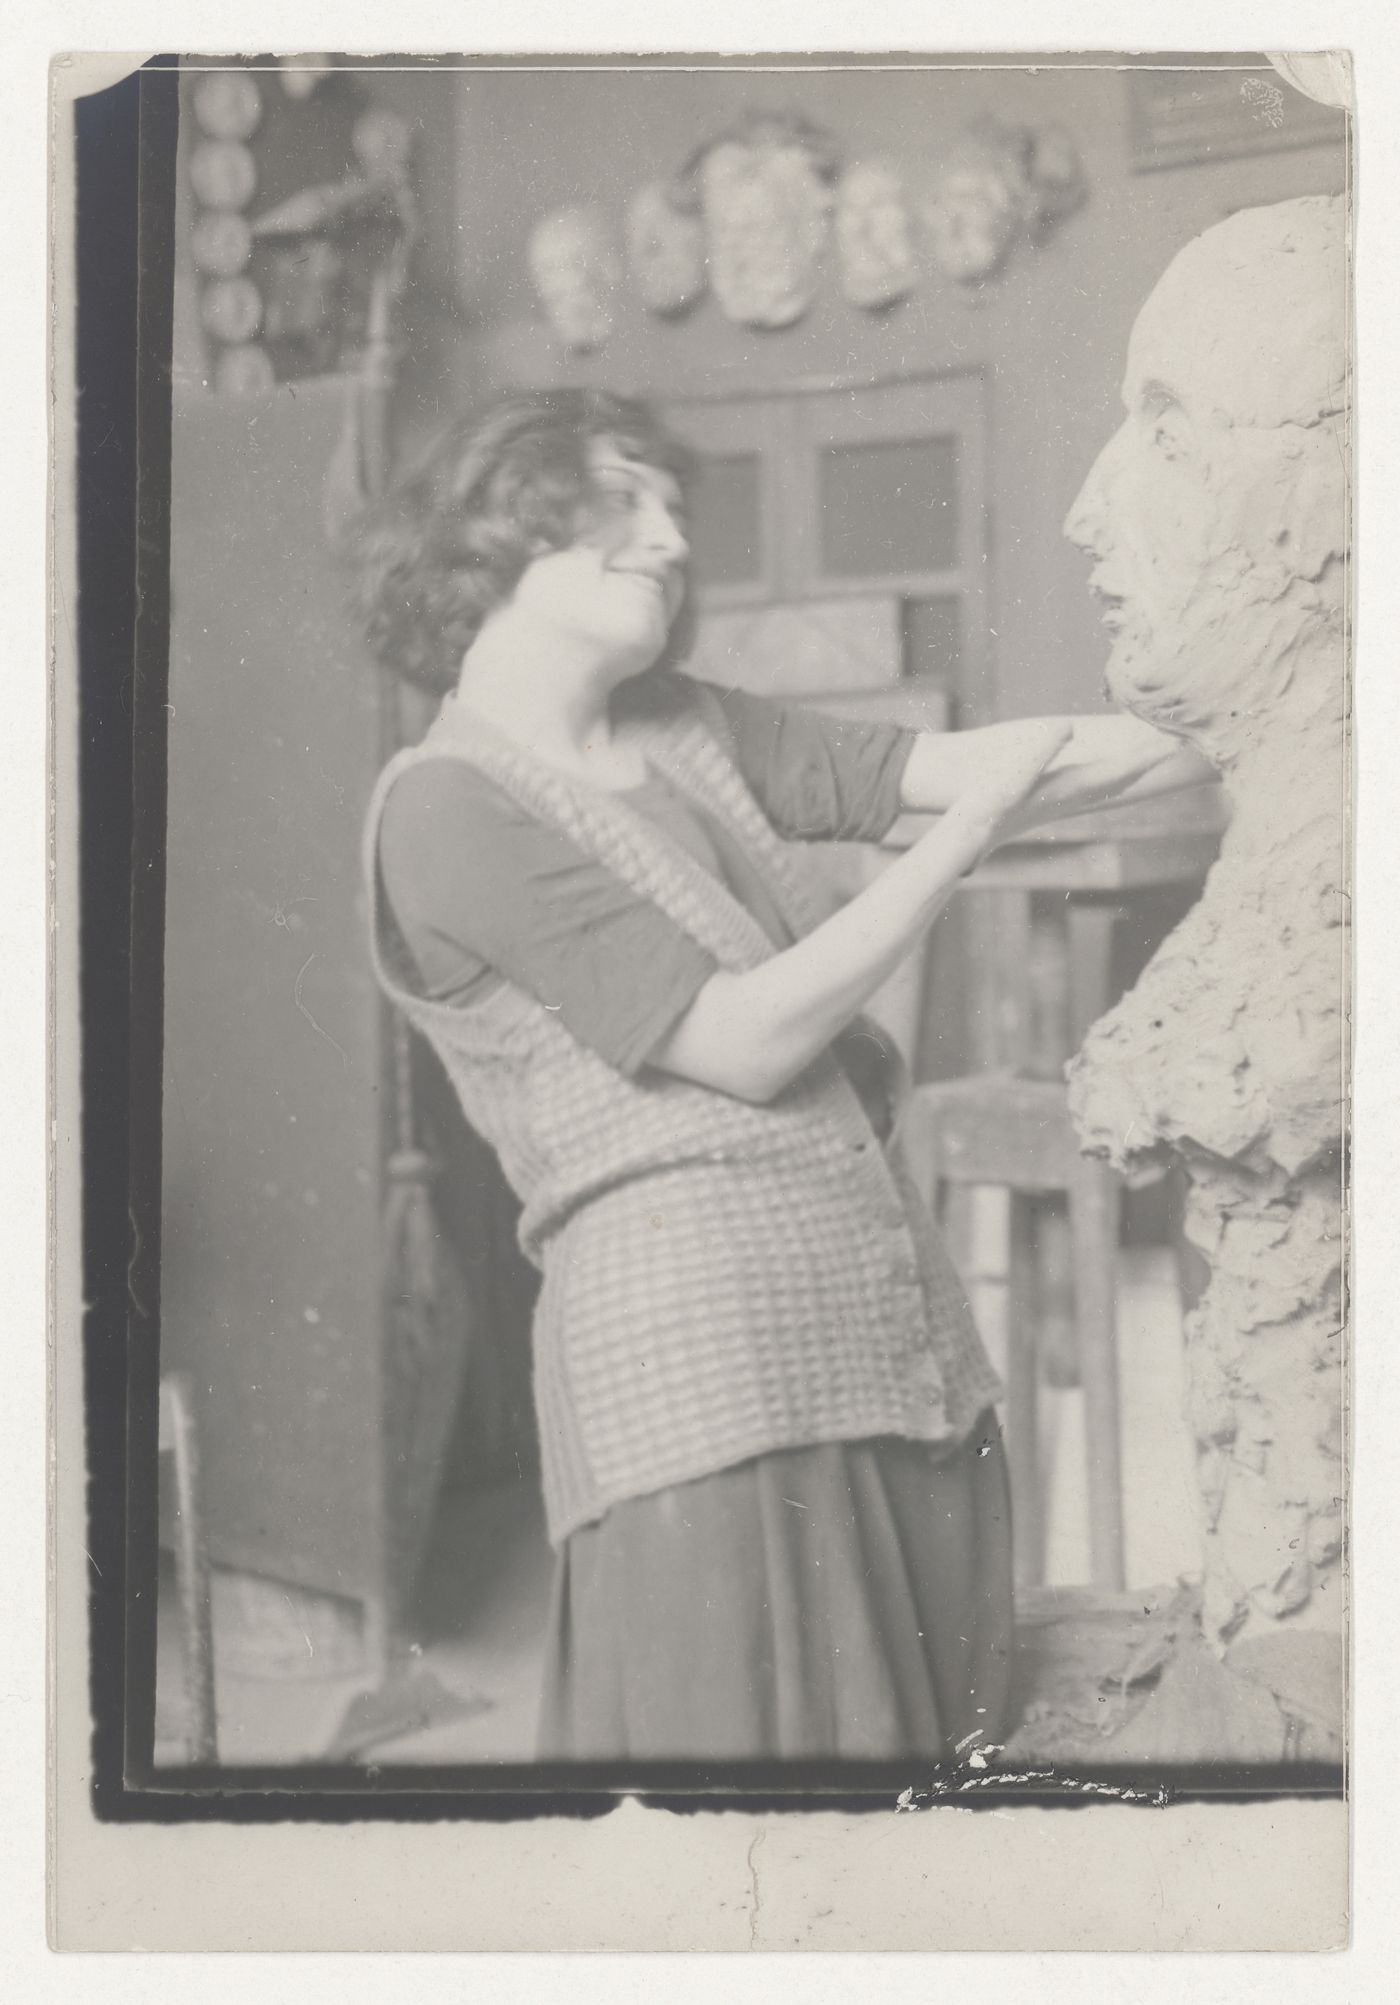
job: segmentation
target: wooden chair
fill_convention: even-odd
[[[213,1654],[211,1580],[201,1503],[195,1418],[189,1379],[182,1373],[164,1375],[159,1388],[159,1454],[170,1461],[174,1482],[175,1568],[179,1595],[187,1725],[187,1755],[191,1766],[213,1766],[218,1760]]]
[[[1044,1292],[1037,1242],[1037,1206],[1054,1193],[1066,1199],[1071,1247],[1075,1322],[1087,1441],[1091,1568],[1094,1585],[1119,1588],[1125,1582],[1116,1324],[1116,1274],[1121,1186],[1112,1171],[1081,1156],[1068,1112],[1065,1088],[1058,1082],[987,1073],[915,1088],[905,1125],[909,1161],[927,1203],[947,1223],[953,1256],[966,1273],[968,1196],[976,1186],[1001,1186],[1009,1197],[1007,1440],[1013,1496],[1017,1583],[1036,1586],[1043,1579],[1045,1506],[1038,1448],[1038,1415]]]

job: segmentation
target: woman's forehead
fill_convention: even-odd
[[[616,438],[605,436],[592,439],[588,445],[587,462],[591,473],[596,476],[605,474],[626,477],[639,486],[650,490],[668,503],[678,502],[682,494],[679,483],[669,471],[630,454]]]

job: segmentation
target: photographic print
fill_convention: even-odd
[[[119,86],[141,187],[129,248],[135,424],[126,527],[93,512],[89,392],[109,338],[89,266],[102,170],[99,98],[78,103],[75,354],[81,845],[85,1411],[59,1438],[87,1469],[94,1815],[143,1819],[571,1815],[619,1800],[811,1814],[1291,1797],[1338,1801],[1347,1751],[1347,1409],[1351,352],[1350,71],[1344,56],[1240,53],[867,59],[354,57],[330,53],[160,57]]]

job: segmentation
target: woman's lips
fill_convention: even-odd
[[[618,567],[615,575],[648,588],[661,602],[668,612],[680,595],[678,583],[672,574],[655,572],[643,569]]]

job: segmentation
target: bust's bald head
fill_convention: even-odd
[[[1168,371],[1184,404],[1199,414],[1250,427],[1307,426],[1344,409],[1347,366],[1346,212],[1338,198],[1309,198],[1239,211],[1190,242],[1170,264],[1141,311],[1130,340],[1124,390],[1128,407],[1144,382]]]
[[[1285,710],[1296,721],[1341,709],[1341,676],[1295,672],[1316,641],[1340,638],[1347,506],[1348,297],[1344,208],[1337,199],[1315,198],[1241,211],[1189,243],[1175,258],[1141,310],[1130,340],[1123,390],[1126,420],[1097,460],[1066,522],[1066,534],[1097,559],[1090,583],[1105,601],[1114,642],[1107,673],[1112,692],[1125,706],[1183,733],[1227,766]]]

